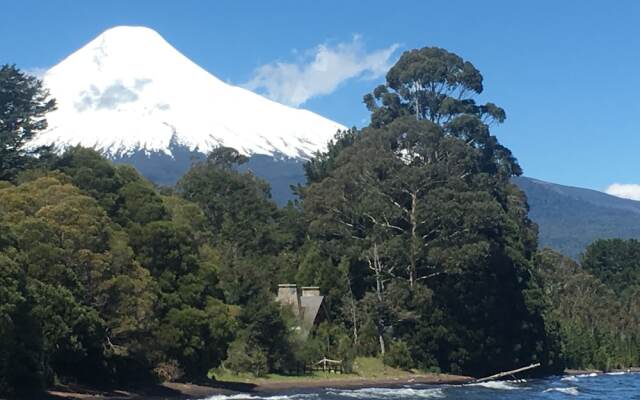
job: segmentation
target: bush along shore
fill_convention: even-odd
[[[539,362],[532,374],[558,374],[567,367],[609,369],[638,365],[638,350],[637,241],[598,241],[589,248],[579,264],[549,250],[537,251],[537,229],[527,216],[526,197],[509,179],[522,173],[515,156],[490,133],[490,125],[504,122],[506,112],[494,103],[477,104],[473,97],[483,92],[483,77],[473,64],[443,49],[429,47],[405,52],[380,85],[363,99],[372,116],[367,127],[339,132],[329,146],[305,165],[307,183],[294,188],[299,200],[279,209],[271,199],[269,186],[250,172],[237,169],[247,158],[233,149],[220,147],[192,167],[174,188],[155,187],[130,166],[113,164],[94,151],[77,147],[58,155],[49,148],[28,149],[25,144],[46,127],[45,113],[56,106],[40,81],[9,65],[0,67],[0,363],[0,394],[21,397],[55,387],[145,387],[162,382],[210,382],[217,371],[258,378],[292,372],[299,365],[312,365],[323,359],[340,361],[346,384],[368,376],[348,377],[362,357],[374,358],[395,370],[431,372],[388,379],[456,379],[451,375],[485,376]],[[322,317],[310,321],[275,299],[280,282],[322,288]],[[175,383],[157,387],[167,390],[182,387]],[[316,382],[307,376],[289,382]]]

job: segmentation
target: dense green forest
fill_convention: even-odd
[[[582,266],[549,251],[537,252],[537,227],[528,219],[526,198],[509,180],[522,171],[513,155],[490,132],[490,125],[504,122],[505,112],[493,103],[477,104],[473,97],[483,92],[482,75],[472,64],[441,48],[426,48],[406,52],[389,72],[385,83],[363,98],[372,116],[368,127],[338,133],[328,149],[305,165],[307,183],[295,188],[299,200],[279,209],[271,199],[269,186],[250,172],[237,170],[247,159],[232,148],[220,148],[193,166],[174,188],[155,187],[130,166],[113,164],[91,149],[71,148],[58,156],[49,148],[28,149],[26,142],[46,126],[45,113],[56,106],[40,82],[9,65],[0,70],[0,393],[18,393],[42,389],[56,382],[128,384],[158,380],[205,380],[213,368],[263,375],[268,372],[287,373],[293,366],[327,357],[344,360],[346,365],[357,356],[376,356],[395,367],[480,375],[540,362],[539,373],[557,373],[568,367],[637,365],[636,310],[637,267],[630,260],[638,251],[638,242],[598,242],[588,249]],[[322,287],[330,316],[304,342],[293,328],[292,316],[274,301],[277,284],[288,282]],[[609,272],[611,262],[620,267]]]
[[[569,258],[550,250],[543,250],[536,257],[537,274],[543,283],[547,298],[551,305],[546,318],[550,324],[557,326],[561,334],[562,352],[568,368],[592,368],[606,370],[640,365],[640,336],[638,332],[640,312],[640,270],[637,256],[640,252],[640,242],[633,240],[608,239],[596,241],[589,246],[582,257],[581,265]]]

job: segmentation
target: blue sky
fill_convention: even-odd
[[[500,104],[507,112],[507,121],[493,132],[516,154],[527,175],[558,183],[604,190],[614,183],[631,184],[640,183],[639,157],[640,138],[640,2],[636,1],[429,1],[199,1],[118,1],[2,0],[0,19],[0,63],[14,63],[29,71],[50,67],[108,28],[118,25],[143,25],[154,29],[185,55],[221,79],[236,84],[247,84],[281,101],[307,108],[344,124],[361,126],[368,116],[361,97],[383,80],[384,69],[393,63],[403,50],[427,46],[441,46],[472,62],[485,76],[485,91],[480,99]],[[640,186],[621,186],[618,193],[640,198]]]

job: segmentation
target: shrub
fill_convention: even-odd
[[[226,369],[236,374],[245,373],[250,373],[256,376],[264,376],[268,373],[267,357],[264,351],[255,345],[250,345],[244,337],[240,337],[230,344],[227,354],[227,358],[223,364]]]
[[[184,372],[179,366],[178,362],[174,360],[169,361],[160,363],[154,368],[154,373],[158,378],[162,382],[171,382],[180,380],[184,376]]]
[[[405,342],[401,341],[396,342],[392,342],[389,349],[385,354],[383,358],[384,364],[395,368],[405,369],[406,370],[411,368],[415,365],[407,346]]]

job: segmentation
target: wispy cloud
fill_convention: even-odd
[[[627,184],[613,183],[604,191],[608,194],[623,198],[635,200],[640,200],[640,184]]]
[[[334,45],[322,44],[304,53],[306,55],[296,62],[276,62],[260,66],[254,72],[253,78],[242,86],[261,93],[274,100],[292,106],[299,106],[313,97],[330,94],[346,81],[353,78],[376,79],[384,75],[392,65],[394,55],[400,44],[393,44],[388,47],[368,52],[365,47],[361,36],[355,35],[351,41]]]

